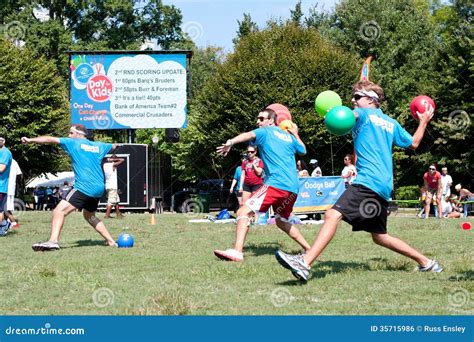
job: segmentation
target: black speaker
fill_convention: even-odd
[[[180,129],[174,128],[166,128],[165,131],[165,141],[169,143],[174,143],[179,142],[180,137],[179,130]]]

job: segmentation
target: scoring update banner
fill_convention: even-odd
[[[186,54],[147,54],[143,53],[135,54],[105,54],[70,54],[70,95],[71,123],[82,124],[89,129],[100,129],[171,128],[186,128],[187,94]]]

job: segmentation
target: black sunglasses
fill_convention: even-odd
[[[247,153],[255,153],[257,151],[247,151]]]
[[[436,170],[435,168],[429,168],[429,170],[433,171],[437,171]]]
[[[262,122],[268,118],[262,117],[257,117],[257,120],[261,122]]]
[[[352,97],[357,101],[364,97],[368,97],[368,96],[360,94],[353,94],[353,95]]]

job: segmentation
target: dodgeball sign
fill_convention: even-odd
[[[112,93],[113,89],[112,83],[108,76],[101,74],[92,77],[88,80],[87,85],[87,94],[90,99],[97,102],[103,102],[108,101],[111,93]]]

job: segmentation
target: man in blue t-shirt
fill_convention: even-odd
[[[12,155],[9,149],[5,145],[5,138],[2,136],[0,136],[0,236],[5,236],[10,227],[10,223],[6,220],[4,220],[6,208],[7,200],[8,188],[10,169],[12,162]]]
[[[113,144],[98,142],[92,142],[86,138],[86,128],[82,125],[76,124],[71,126],[68,138],[60,138],[48,136],[42,136],[33,138],[22,137],[21,141],[26,144],[32,143],[45,144],[59,144],[62,149],[70,156],[75,177],[75,182],[74,186],[67,196],[61,200],[54,210],[53,213],[51,233],[49,241],[41,243],[37,243],[32,246],[34,251],[41,251],[56,250],[60,249],[58,242],[63,225],[66,216],[77,209],[83,211],[83,216],[88,223],[104,238],[109,246],[116,246],[115,241],[101,220],[98,219],[95,215],[99,201],[105,190],[104,176],[101,163],[106,154],[111,150],[116,148],[117,145]]]
[[[296,125],[286,131],[275,125],[277,114],[272,109],[266,108],[259,112],[257,119],[259,128],[236,136],[217,148],[218,154],[227,155],[233,145],[255,139],[255,144],[258,148],[264,165],[265,177],[264,185],[259,188],[242,206],[237,213],[236,239],[234,244],[234,248],[225,250],[215,250],[214,253],[218,258],[229,261],[243,261],[243,247],[248,230],[249,222],[249,216],[252,212],[259,213],[265,213],[272,206],[274,210],[277,226],[285,232],[306,250],[310,247],[298,229],[288,221],[299,190],[297,175],[294,170],[295,160],[295,154],[304,155],[306,151],[306,147],[299,137]]]
[[[364,230],[371,233],[373,242],[410,258],[419,264],[418,271],[442,272],[442,268],[435,260],[431,260],[403,241],[387,233],[387,227],[388,204],[393,184],[392,146],[416,149],[419,145],[424,135],[425,130],[434,113],[434,108],[430,106],[424,113],[417,113],[420,119],[418,127],[413,137],[395,120],[384,114],[379,107],[380,102],[385,94],[380,86],[369,81],[359,81],[353,87],[352,102],[356,119],[356,123],[352,130],[355,151],[357,156],[356,167],[358,172],[357,177],[342,195],[331,209],[326,211],[324,224],[310,250],[304,255],[290,255],[277,250],[276,257],[279,263],[286,268],[290,269],[295,277],[306,282],[308,278],[311,264],[317,259],[332,239],[336,231],[338,222],[342,219],[352,225],[354,231]]]

